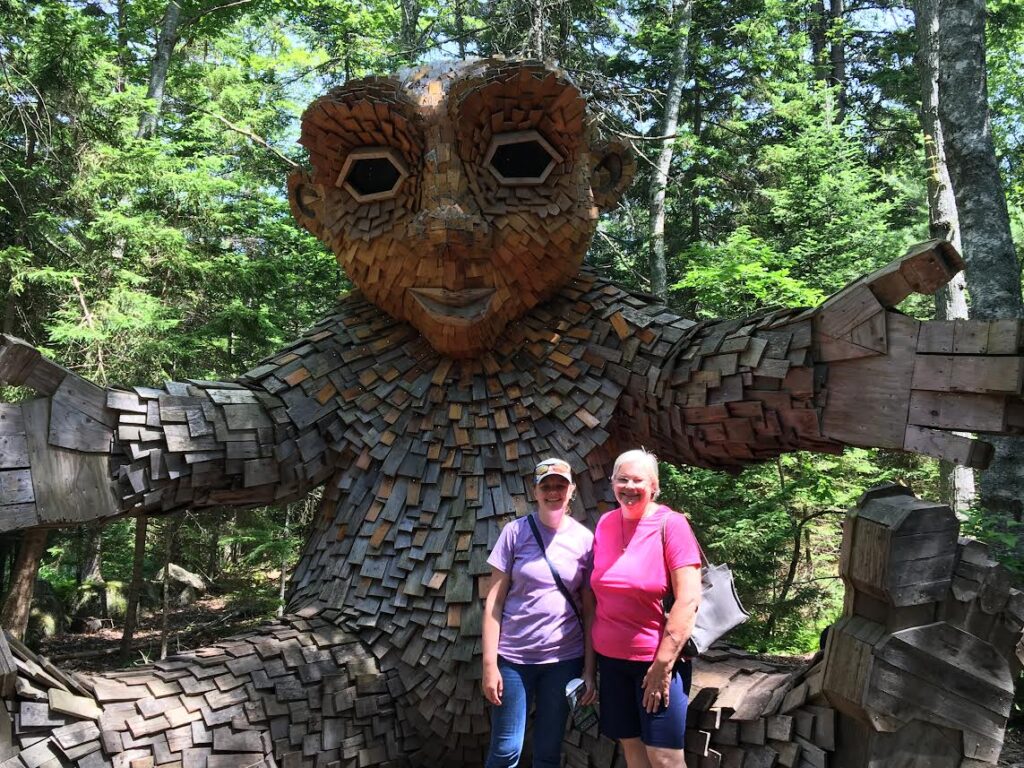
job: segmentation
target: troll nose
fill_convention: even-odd
[[[453,198],[438,199],[435,204],[419,212],[414,218],[411,226],[412,234],[427,238],[431,242],[447,242],[454,241],[469,244],[481,241],[489,232],[489,226],[483,217],[475,207]]]

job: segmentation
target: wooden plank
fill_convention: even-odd
[[[113,515],[119,511],[120,503],[112,480],[109,475],[109,457],[107,453],[87,455],[48,444],[48,403],[42,399],[22,404],[33,471],[31,481],[39,518],[43,522],[78,522]]]
[[[918,353],[931,354],[948,354],[953,352],[954,320],[946,321],[928,321],[921,324],[917,347]]]
[[[875,655],[894,666],[933,684],[946,687],[951,697],[960,697],[978,706],[987,708],[1001,718],[1008,717],[1013,695],[1013,682],[1006,660],[988,643],[945,622],[898,631],[876,648]]]
[[[29,459],[27,441],[24,434],[0,434],[0,470],[8,469],[29,468]]]
[[[743,765],[743,768],[773,768],[776,764],[778,758],[778,754],[774,749],[769,746],[758,746],[747,749]]]
[[[27,469],[0,471],[0,505],[15,505],[28,504],[36,501],[32,483],[32,472]]]
[[[1020,352],[1024,346],[1024,323],[1017,319],[1001,319],[988,322],[989,330],[988,334],[987,353],[993,355],[1016,354]]]
[[[997,357],[920,355],[916,358],[912,382],[912,387],[917,390],[986,393],[1020,393],[1024,380],[1024,357]]]
[[[880,313],[884,313],[884,308],[865,284],[850,286],[827,300],[820,309],[815,319],[817,328],[820,332],[833,338],[840,339],[855,328]]]
[[[10,699],[14,695],[17,679],[18,668],[6,638],[6,632],[0,629],[0,696],[6,699]]]
[[[74,695],[69,692],[52,687],[48,692],[49,706],[53,711],[84,719],[98,720],[102,712],[93,699],[87,697]]]
[[[850,361],[841,361],[830,364],[826,388],[828,401],[822,420],[822,434],[848,444],[903,449],[910,394],[907,384],[911,377],[917,338],[917,323],[909,318],[889,313],[886,315],[889,355]]]
[[[815,716],[811,740],[816,745],[828,751],[835,751],[835,745],[836,715],[833,709],[821,706],[808,705],[804,708]]]
[[[977,732],[984,735],[1001,735],[1006,725],[1006,719],[973,701],[949,695],[944,686],[932,673],[925,679],[892,666],[883,660],[875,660],[869,684],[873,691],[872,708],[881,714],[896,718],[904,722],[914,719],[918,719]]]
[[[986,432],[1001,432],[1006,430],[1006,400],[1002,396],[965,393],[914,391],[910,397],[906,423],[924,427]]]
[[[988,467],[994,454],[994,449],[990,444],[977,441],[960,434],[908,424],[904,441],[904,450],[948,461],[960,466],[982,469]]]

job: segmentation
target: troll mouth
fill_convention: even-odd
[[[439,288],[411,288],[410,292],[422,308],[430,315],[448,322],[472,323],[479,320],[487,314],[495,291],[491,288],[454,290]]]

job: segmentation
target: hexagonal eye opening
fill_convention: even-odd
[[[535,130],[530,130],[501,134],[493,137],[485,157],[485,164],[502,185],[537,185],[543,183],[557,164],[561,163],[564,158]]]
[[[367,202],[394,197],[408,173],[404,159],[395,149],[384,147],[365,147],[352,150],[347,156],[338,177],[338,186],[343,186],[358,202]]]

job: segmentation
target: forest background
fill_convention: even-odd
[[[0,0],[0,314],[3,332],[24,338],[61,363],[103,385],[126,387],[190,378],[222,379],[243,372],[329,310],[348,285],[330,253],[291,222],[283,182],[305,153],[295,144],[299,114],[313,97],[349,79],[437,59],[501,53],[549,58],[567,69],[589,98],[600,131],[632,146],[638,157],[638,178],[620,206],[602,221],[587,262],[631,287],[659,294],[690,318],[736,317],[772,307],[816,304],[850,280],[898,257],[908,245],[940,233],[958,240],[961,227],[940,201],[949,188],[933,94],[943,65],[927,26],[954,13],[970,14],[981,48],[968,53],[987,77],[988,114],[974,115],[972,126],[989,128],[1002,215],[994,225],[980,205],[962,225],[969,264],[981,232],[1002,231],[1006,272],[975,268],[1000,284],[971,286],[971,311],[999,292],[1011,296],[1008,314],[1020,313],[1019,243],[1024,230],[1024,7],[1009,1],[969,2],[851,0],[366,0]],[[924,459],[887,451],[849,450],[843,456],[791,455],[733,476],[686,468],[663,467],[664,499],[690,515],[712,558],[731,562],[754,618],[736,639],[768,652],[809,652],[841,608],[842,586],[836,576],[841,517],[867,487],[887,480],[910,484],[919,495],[956,504],[968,530],[993,543],[1009,569],[1024,567],[1024,548],[1018,540],[1021,493],[1006,479],[1002,495],[975,496],[972,476]],[[273,616],[317,502],[313,497],[304,503],[243,511],[206,511],[35,534],[9,533],[0,538],[0,589],[10,589],[20,553],[42,553],[29,638],[67,629],[75,617],[108,615],[119,626],[143,580],[153,581],[168,560],[200,575],[224,596],[231,616]],[[940,298],[915,297],[901,308],[922,318],[964,316],[962,285]],[[158,590],[141,591],[143,606],[159,609]],[[150,655],[126,644],[126,663]],[[24,395],[7,388],[3,400]]]

